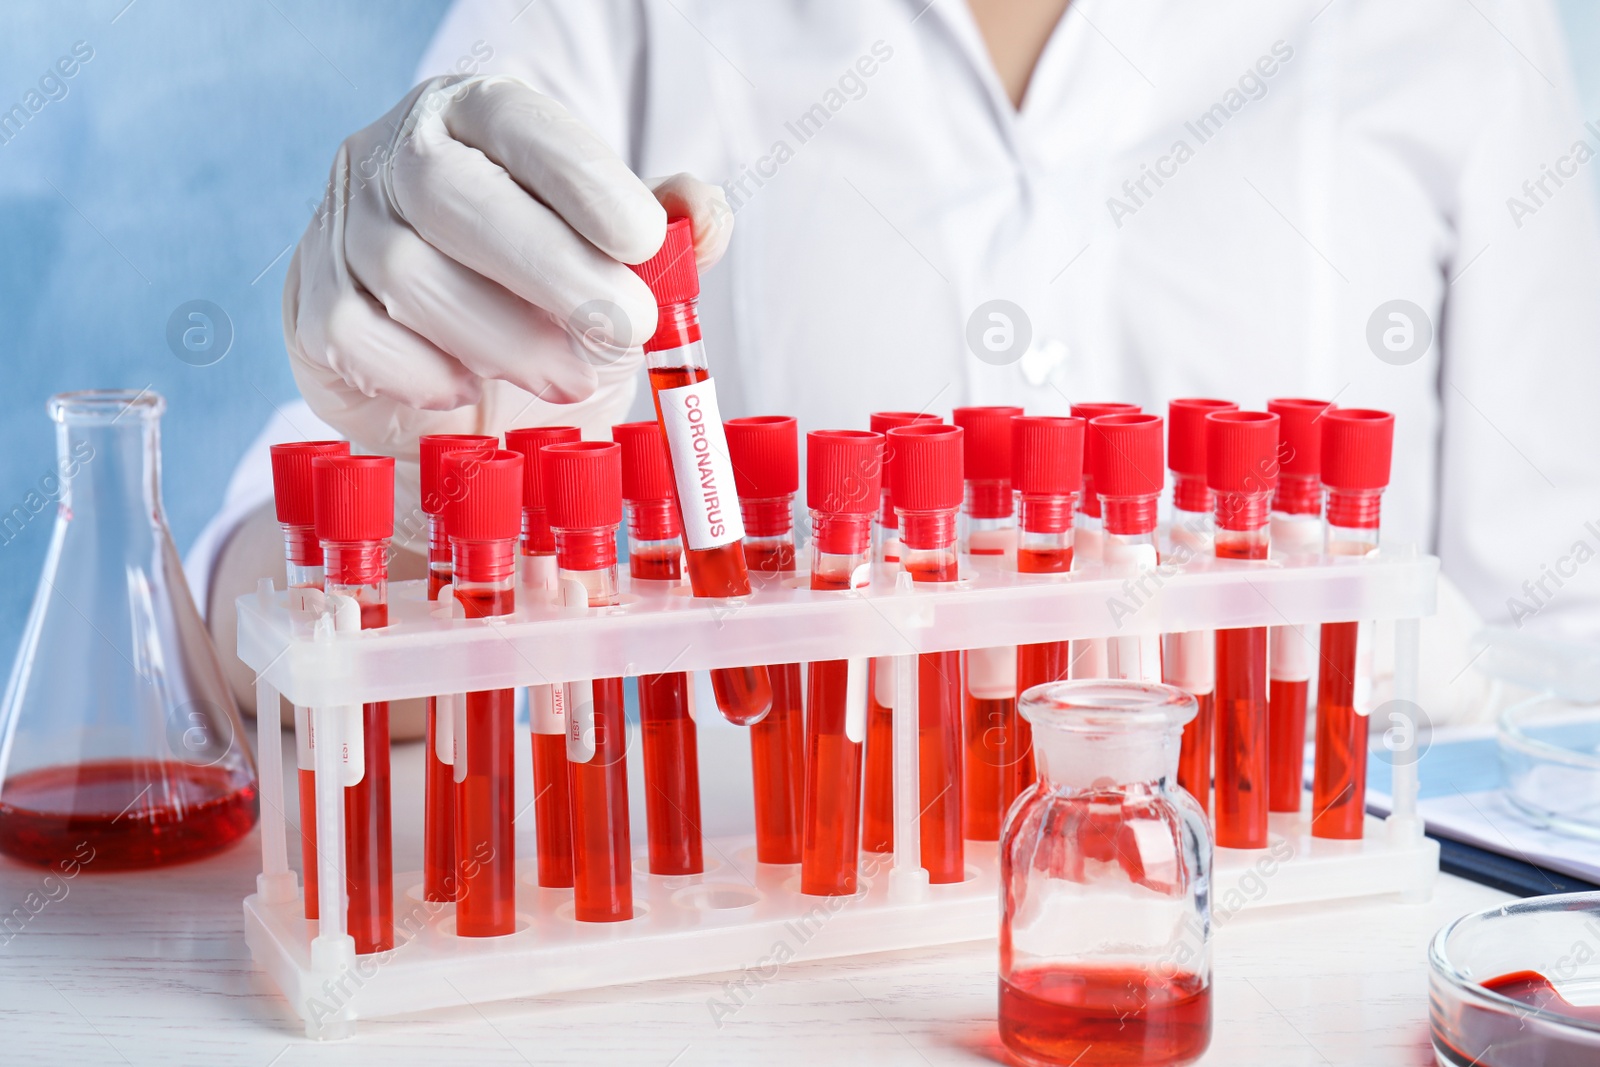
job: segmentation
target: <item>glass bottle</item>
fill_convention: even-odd
[[[164,517],[159,488],[159,420],[166,404],[158,394],[147,391],[80,391],[52,396],[47,409],[56,426],[59,497],[56,521],[45,565],[0,710],[0,853],[48,867],[75,862],[92,870],[144,868],[186,860],[218,850],[246,834],[258,818],[256,773],[230,688],[190,592]]]
[[[1032,726],[1038,781],[1016,803],[1004,828],[1001,849],[1003,898],[1000,943],[999,1025],[1002,1042],[1020,1063],[1042,1065],[1187,1064],[1205,1052],[1211,1034],[1210,879],[1213,852],[1205,814],[1175,780],[1182,728],[1197,713],[1194,697],[1172,686],[1141,682],[1080,680],[1033,687],[1020,700],[1020,713]]]

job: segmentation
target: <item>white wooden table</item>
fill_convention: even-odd
[[[357,1037],[343,1043],[315,1044],[252,962],[242,938],[241,899],[253,890],[260,845],[254,835],[221,856],[172,869],[47,881],[47,872],[0,859],[0,911],[20,933],[0,928],[0,1063],[188,1064],[292,1067],[298,1064],[504,1065],[566,1063],[652,1065],[903,1064],[990,1063],[1002,1061],[995,1028],[996,950],[994,942],[788,966],[719,1024],[710,1002],[724,999],[727,976],[665,981],[359,1024]],[[1444,875],[1430,904],[1368,902],[1243,914],[1218,931],[1215,942],[1215,1037],[1204,1064],[1285,1067],[1301,1064],[1432,1065],[1427,1034],[1426,944],[1442,923],[1507,899],[1505,894]],[[394,756],[396,862],[420,866],[420,748],[397,744]],[[748,781],[734,731],[702,729],[702,768],[720,767],[731,781]],[[731,796],[705,795],[708,833],[729,832],[749,805]],[[527,782],[527,752],[520,752],[520,778]]]

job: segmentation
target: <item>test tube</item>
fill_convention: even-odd
[[[857,891],[862,744],[866,736],[866,659],[813,662],[809,667],[809,704],[801,877],[801,893],[845,897]],[[810,586],[815,590],[843,591],[869,583],[872,526],[881,480],[883,438],[876,433],[848,430],[815,431],[807,434],[807,499],[812,521]]]
[[[531,734],[537,885],[548,889],[573,887],[571,794],[566,747],[565,689],[559,685],[537,685],[528,687],[528,705]],[[572,426],[548,426],[513,429],[506,432],[506,448],[524,455],[522,531],[519,585],[528,601],[554,600],[559,584],[554,534],[549,524],[539,450],[546,444],[579,441],[581,431]]]
[[[327,593],[348,596],[358,603],[362,630],[387,626],[387,557],[393,530],[394,459],[380,456],[319,455],[312,460],[316,534],[322,545]],[[387,702],[366,703],[362,710],[362,745],[342,760],[347,772],[344,794],[344,833],[348,931],[359,955],[380,952],[394,948],[389,746],[389,708]]]
[[[870,661],[862,823],[862,847],[869,852],[884,853],[893,852],[893,738],[894,670],[892,657],[876,657]],[[881,504],[873,535],[873,553],[880,580],[892,586],[900,561],[899,528],[887,481],[880,471],[876,477],[881,486]],[[871,412],[869,423],[871,432],[883,434],[896,427],[925,421],[937,425],[941,420],[935,414],[906,411]],[[886,441],[881,462],[887,468],[889,447]]]
[[[1168,410],[1168,465],[1173,481],[1172,519],[1169,529],[1170,557],[1177,565],[1214,554],[1214,497],[1206,482],[1206,416],[1215,411],[1237,410],[1235,402],[1208,398],[1182,398],[1171,401]],[[1207,630],[1168,634],[1163,637],[1163,680],[1188,692],[1196,698],[1197,715],[1183,727],[1178,768],[1178,781],[1208,813],[1211,807],[1216,653],[1214,631]]]
[[[749,570],[758,581],[779,582],[795,573],[795,543],[793,527],[793,498],[798,486],[798,448],[796,420],[786,416],[758,416],[728,420],[726,431],[745,530],[744,548]],[[767,716],[750,729],[758,862],[789,865],[801,861],[805,752],[804,697],[799,663],[768,665],[774,700]]]
[[[348,455],[348,441],[303,441],[270,446],[276,515],[284,536],[287,587],[323,590],[324,582],[323,553],[315,532],[312,463],[316,455]],[[303,881],[303,903],[306,920],[316,920],[319,915],[314,757],[312,726],[308,707],[294,706],[294,717]],[[269,713],[269,709],[258,709],[257,714]]]
[[[1078,498],[1074,537],[1073,570],[1079,571],[1100,566],[1103,531],[1101,504],[1093,483],[1093,472],[1088,453],[1091,446],[1086,436],[1082,490]],[[1106,678],[1106,647],[1104,638],[1072,640],[1069,672],[1072,679]],[[1071,405],[1070,414],[1088,422],[1102,415],[1139,413],[1138,405],[1118,402],[1086,402]]]
[[[615,922],[633,918],[632,872],[627,789],[625,703],[621,677],[566,684],[568,759],[571,778],[574,860],[574,916],[580,922]],[[560,579],[579,583],[586,592],[589,608],[617,605],[616,537],[622,518],[620,446],[612,442],[579,442],[548,444],[540,450],[548,516],[555,536]]]
[[[1322,542],[1320,466],[1322,419],[1331,406],[1327,401],[1281,397],[1268,401],[1267,410],[1280,416],[1279,479],[1273,496],[1270,521],[1272,557],[1280,557],[1318,553]],[[1299,812],[1304,791],[1304,770],[1307,700],[1314,653],[1313,639],[1305,626],[1274,626],[1269,632],[1269,811],[1290,813]]]
[[[457,866],[456,934],[463,937],[499,937],[515,932],[514,749],[516,736],[514,691],[508,688],[465,693],[464,714],[457,718],[453,761]],[[452,546],[454,595],[468,619],[509,616],[515,609],[516,557],[522,522],[523,455],[510,451],[482,452],[459,450],[444,454],[441,482],[461,486],[446,504],[446,522]]]
[[[642,675],[637,680],[642,741],[649,872],[658,875],[696,875],[704,870],[696,726],[692,715],[693,696],[688,672]],[[661,430],[655,421],[614,425],[611,435],[621,448],[622,493],[627,519],[630,575],[637,587],[649,582],[680,583],[683,575],[681,532],[674,500],[672,472]]]
[[[1341,622],[1322,624],[1313,781],[1312,836],[1355,841],[1363,836],[1369,720],[1371,709],[1372,623]],[[1370,409],[1335,409],[1321,418],[1322,481],[1327,493],[1325,553],[1329,556],[1361,556],[1376,551],[1379,535],[1381,496],[1390,478],[1394,423],[1392,414]]]
[[[453,902],[458,892],[455,814],[456,787],[451,762],[455,740],[449,723],[441,731],[439,697],[430,696],[425,703],[424,796],[424,899],[431,902]],[[444,515],[448,499],[461,493],[461,484],[442,485],[441,468],[444,454],[459,449],[488,454],[498,447],[497,439],[486,435],[438,434],[419,438],[419,483],[421,508],[428,518],[428,601],[436,601],[442,588],[453,580],[453,558]],[[452,714],[448,698],[444,714]]]
[[[1089,420],[1086,444],[1094,489],[1100,498],[1103,527],[1101,545],[1102,563],[1112,574],[1127,575],[1122,585],[1122,605],[1140,605],[1154,593],[1150,583],[1160,562],[1157,544],[1157,507],[1164,480],[1163,423],[1161,416],[1140,413],[1104,415]],[[1106,673],[1109,678],[1152,683],[1161,682],[1161,643],[1159,634],[1107,637],[1106,641]]]
[[[657,329],[644,346],[657,417],[665,434],[674,469],[692,591],[696,597],[729,598],[748,596],[751,590],[742,542],[744,535],[727,445],[698,320],[697,299],[700,289],[689,218],[670,219],[662,248],[647,262],[631,267],[650,287],[659,309]],[[764,665],[711,671],[713,690],[721,714],[736,725],[751,725],[767,714],[773,700],[770,679]]]
[[[888,471],[901,532],[901,567],[917,582],[951,583],[959,578],[955,520],[963,497],[963,430],[959,427],[922,423],[893,429],[886,435],[894,454]],[[960,883],[964,877],[962,738],[962,657],[959,651],[920,653],[917,667],[919,742],[920,855],[931,884]]]
[[[1002,801],[1016,730],[1017,650],[1014,645],[964,651],[965,690],[963,697],[964,758],[963,833],[968,840],[997,841],[1007,806]],[[963,430],[964,497],[958,524],[958,546],[972,557],[975,567],[989,559],[1008,569],[1017,552],[1017,532],[1012,484],[1012,418],[1024,413],[1020,406],[974,406],[954,409],[950,422]]]
[[[1215,841],[1220,848],[1261,848],[1268,844],[1267,754],[1268,750],[1266,627],[1220,629],[1216,632]],[[1215,554],[1219,559],[1264,560],[1269,556],[1269,505],[1277,476],[1278,416],[1267,412],[1221,411],[1207,414],[1207,483],[1215,495]]]
[[[1017,571],[1030,574],[1067,574],[1073,559],[1073,513],[1082,480],[1085,424],[1081,418],[1038,416],[1012,417],[1014,486],[1018,496],[1018,534]],[[1068,678],[1071,643],[1059,640],[1020,646],[1017,651],[1017,687],[1020,694],[1037,685]],[[1001,798],[1004,811],[1036,779],[1035,764],[1032,754],[1031,727],[1019,713],[1006,739],[1007,751],[1003,761],[1008,771]]]

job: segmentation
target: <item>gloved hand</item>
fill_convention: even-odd
[[[513,426],[558,422],[603,427],[624,417],[636,387],[642,343],[654,332],[657,311],[647,287],[626,265],[647,259],[662,245],[668,213],[692,218],[698,261],[703,267],[721,258],[733,220],[721,190],[682,174],[647,187],[594,133],[557,103],[512,78],[451,76],[419,84],[386,117],[346,139],[335,158],[325,199],[301,239],[287,273],[283,305],[285,335],[295,379],[312,410],[363,449],[415,461],[418,435],[441,432],[500,433]]]

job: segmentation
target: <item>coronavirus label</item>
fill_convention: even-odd
[[[687,546],[694,551],[712,549],[743,539],[744,533],[727,444],[712,379],[657,392],[675,477]]]

